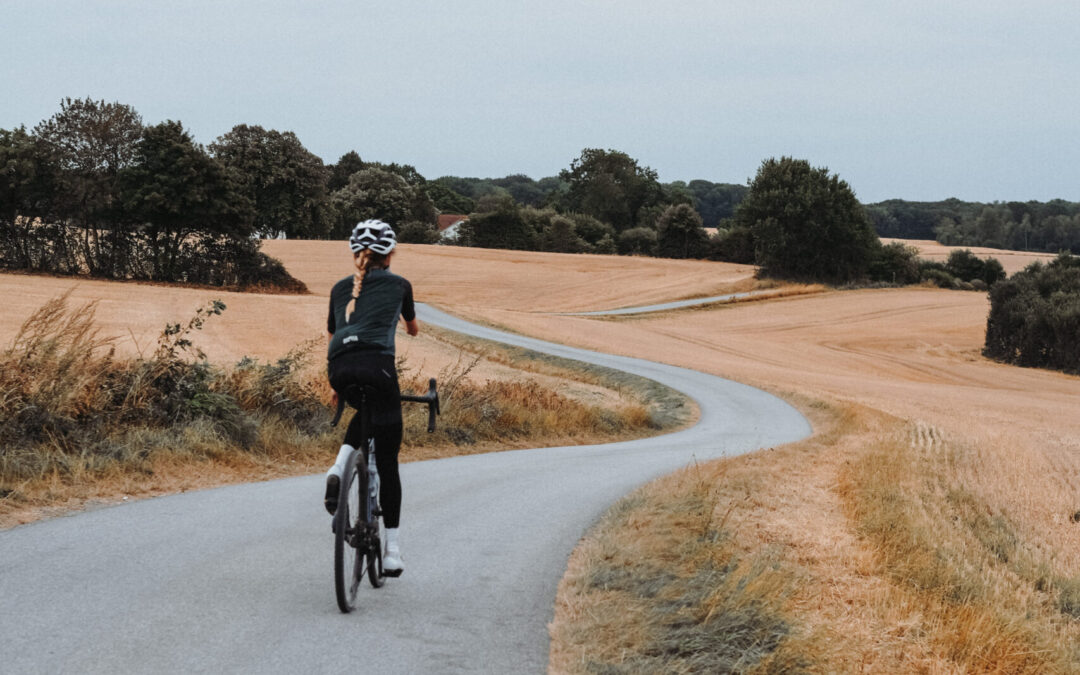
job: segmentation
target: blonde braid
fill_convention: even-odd
[[[370,259],[370,249],[364,249],[359,256],[354,258],[354,262],[355,266],[352,297],[346,308],[345,315],[346,322],[348,322],[351,315],[354,311],[356,302],[361,292],[364,279],[367,273]]]

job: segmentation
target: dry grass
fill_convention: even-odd
[[[922,421],[913,423],[860,405],[816,400],[789,393],[814,423],[814,437],[788,446],[698,466],[657,481],[613,509],[576,549],[560,588],[552,627],[551,672],[989,672],[1012,673],[1080,672],[1080,623],[1077,616],[1079,583],[1067,560],[1013,520],[1002,499],[1016,493],[1007,476],[995,479],[997,498],[972,480],[983,456],[1005,448],[974,449]],[[768,608],[759,622],[784,628],[779,639],[742,645],[737,628],[723,632],[731,641],[703,642],[693,663],[656,647],[671,638],[672,607],[700,628],[718,620],[717,612],[730,612],[729,621],[740,622],[747,607]],[[634,590],[656,588],[689,596],[716,598],[730,592],[730,585],[711,573],[719,563],[733,560],[762,573],[743,585],[747,593],[710,614],[675,603],[668,596]],[[746,660],[736,666],[722,659],[740,650]],[[611,588],[590,580],[617,579]],[[761,644],[772,644],[774,650],[763,654]]]
[[[663,479],[619,501],[576,550],[561,584],[552,633],[551,671],[562,673],[635,673],[748,672],[758,667],[764,672],[796,672],[806,666],[800,654],[782,649],[793,629],[781,610],[792,587],[792,579],[768,551],[745,556],[732,545],[725,519],[731,512],[730,498],[708,468],[693,467]]]
[[[99,500],[158,494],[218,484],[310,472],[329,459],[342,431],[329,429],[329,389],[321,370],[310,366],[311,341],[270,364],[245,357],[231,369],[212,365],[191,340],[207,319],[225,310],[219,302],[200,308],[187,324],[170,324],[161,335],[153,354],[135,359],[116,357],[112,338],[101,338],[95,325],[96,303],[71,309],[67,293],[48,302],[26,320],[9,347],[0,356],[0,527],[25,522],[63,508]],[[551,375],[527,378],[476,380],[472,372],[483,357],[458,350],[458,361],[439,372],[444,413],[437,434],[426,434],[426,408],[407,406],[405,461],[517,447],[600,442],[656,433],[662,425],[638,399],[611,392],[595,405],[555,391],[547,384],[556,379]],[[402,364],[404,389],[425,390],[426,378]],[[548,365],[549,370],[571,375],[569,366]]]

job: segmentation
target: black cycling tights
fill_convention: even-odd
[[[402,438],[402,423],[398,423],[388,425],[373,425],[373,435],[375,443],[376,463],[380,478],[380,500],[385,526],[390,529],[399,527],[402,493],[398,465],[398,456]],[[355,448],[359,448],[361,444],[361,429],[360,414],[353,416],[345,436],[345,443]]]

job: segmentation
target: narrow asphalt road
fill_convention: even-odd
[[[690,394],[701,406],[701,421],[691,429],[655,438],[609,445],[538,449],[470,456],[402,465],[404,496],[402,538],[406,572],[380,589],[362,588],[356,613],[338,614],[332,590],[332,540],[328,518],[321,505],[322,477],[318,475],[187,493],[61,517],[0,532],[0,673],[236,672],[539,673],[546,669],[549,640],[546,632],[557,584],[579,536],[618,498],[645,481],[694,461],[795,441],[811,432],[807,421],[787,403],[758,390],[702,373],[640,360],[590,352],[478,327],[428,307],[421,307],[421,319],[464,333],[636,373]]]

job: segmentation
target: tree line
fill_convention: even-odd
[[[701,181],[660,183],[657,172],[621,151],[587,148],[556,176],[535,180],[520,174],[493,179],[445,176],[429,181],[411,165],[365,161],[353,150],[329,165],[304,147],[295,134],[240,123],[204,148],[177,120],[148,126],[130,105],[67,98],[56,114],[34,127],[0,131],[0,267],[55,273],[238,286],[298,287],[278,263],[259,252],[259,237],[345,238],[357,221],[377,217],[393,224],[403,242],[432,243],[441,240],[436,225],[439,213],[469,215],[455,243],[481,247],[714,259],[757,264],[769,275],[844,284],[865,279],[898,281],[911,261],[881,247],[867,214],[845,181],[800,159],[767,159],[747,186]]]
[[[1080,203],[1057,199],[1046,202],[1000,202],[989,204],[951,199],[938,202],[918,202],[890,200],[866,206],[879,235],[907,239],[934,239],[943,244],[953,246],[980,246],[994,248],[1055,253],[1065,251],[1080,252]]]
[[[261,288],[304,293],[304,285],[286,272],[282,264],[259,251],[257,200],[262,197],[250,175],[242,173],[225,155],[236,143],[224,136],[211,152],[197,144],[178,121],[146,126],[132,106],[101,101],[65,99],[58,112],[29,131],[24,127],[0,131],[0,264],[1,268],[60,274],[81,274],[104,278],[167,281],[241,288]]]

